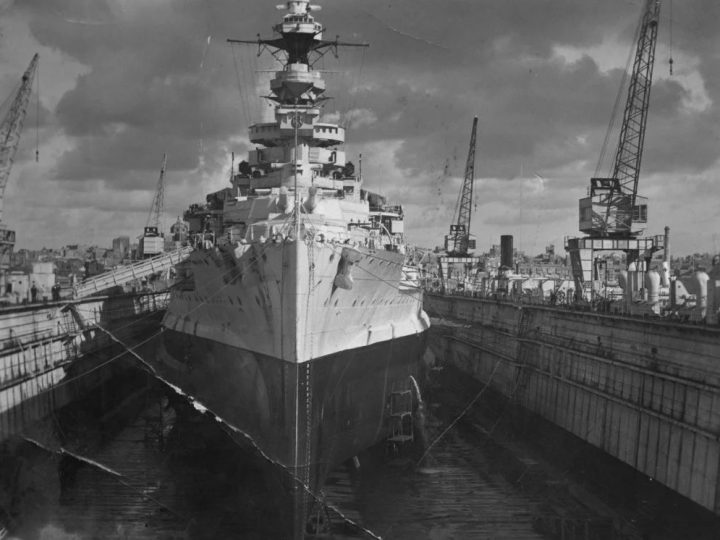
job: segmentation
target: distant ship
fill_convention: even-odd
[[[346,131],[339,125],[320,121],[326,85],[312,62],[326,51],[350,44],[322,39],[323,26],[311,15],[321,7],[298,0],[277,8],[288,10],[270,38],[247,41],[271,52],[283,65],[272,78],[268,99],[274,102],[275,121],[250,125],[248,138],[256,147],[232,174],[231,186],[207,196],[207,205],[192,205],[185,215],[197,248],[177,269],[180,282],[173,292],[163,324],[165,330],[157,361],[159,372],[232,425],[244,431],[281,474],[292,504],[293,537],[301,537],[322,481],[331,467],[388,438],[399,440],[412,437],[402,419],[410,413],[417,396],[413,382],[422,377],[422,360],[429,320],[422,308],[422,289],[406,251],[402,207],[362,188],[363,180],[342,150]]]

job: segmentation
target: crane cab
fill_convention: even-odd
[[[636,194],[634,204],[632,194],[624,193],[618,180],[614,178],[591,178],[590,196],[579,200],[579,230],[586,234],[601,237],[619,236],[626,237],[640,236],[644,232],[647,221],[647,198]]]
[[[143,235],[140,239],[139,246],[139,258],[149,258],[164,253],[164,237],[159,231],[158,227],[152,226],[145,226]]]

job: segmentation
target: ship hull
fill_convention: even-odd
[[[292,502],[293,534],[282,536],[298,538],[329,469],[387,437],[390,432],[404,440],[417,391],[413,389],[422,378],[422,360],[429,320],[422,309],[422,291],[405,266],[406,255],[396,244],[384,244],[362,231],[348,232],[347,220],[332,219],[343,216],[338,201],[325,201],[293,227],[283,227],[286,217],[250,225],[245,242],[227,242],[195,250],[179,270],[181,285],[174,291],[163,324],[165,332],[157,359],[161,375],[216,414],[239,442],[252,448],[284,478],[281,487]]]
[[[422,357],[426,346],[426,332],[419,333],[342,351],[299,364],[207,339],[166,329],[157,356],[157,364],[160,374],[217,415],[243,445],[250,449],[284,477],[282,484],[287,500],[292,501],[295,529],[302,527],[327,474],[335,465],[386,439],[391,431],[389,420],[390,394],[413,387],[411,377],[421,383],[424,378]]]

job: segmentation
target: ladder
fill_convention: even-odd
[[[411,388],[407,387],[402,389],[393,389],[389,396],[389,411],[390,433],[388,437],[387,442],[391,444],[401,444],[414,441],[413,400],[413,392]]]

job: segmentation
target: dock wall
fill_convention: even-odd
[[[101,297],[76,301],[24,306],[0,310],[0,441],[20,432],[33,422],[47,416],[54,410],[68,404],[110,377],[114,371],[109,367],[114,357],[122,353],[124,348],[112,339],[103,329],[108,330],[128,346],[136,345],[158,327],[159,320],[167,305],[168,292]],[[108,362],[108,369],[99,369],[104,362]]]
[[[720,514],[720,328],[532,305],[522,305],[476,298],[427,294],[424,307],[433,320],[434,341],[442,357],[535,414],[539,415],[715,513]]]

